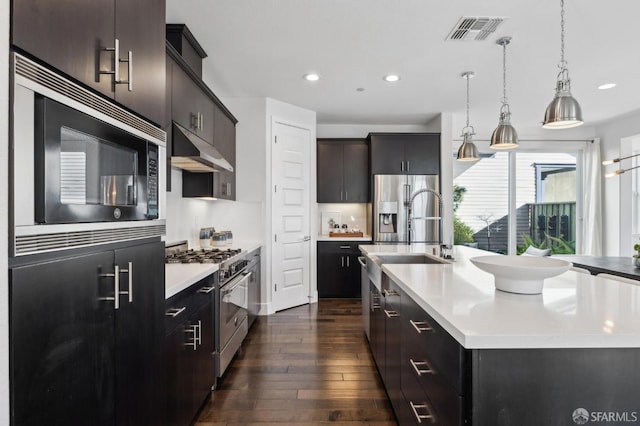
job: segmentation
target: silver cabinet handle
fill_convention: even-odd
[[[100,74],[114,75],[114,82],[117,83],[120,81],[119,66],[119,51],[120,53],[119,45],[119,41],[116,37],[114,40],[114,48],[103,48],[104,51],[114,52],[114,69],[111,71],[99,71],[99,75]]]
[[[377,296],[373,291],[370,291],[371,297],[371,310],[372,312],[381,307],[379,301],[380,300],[379,297],[381,296]]]
[[[101,274],[100,277],[113,278],[114,280],[114,297],[105,297],[99,299],[101,300],[114,301],[114,309],[119,309],[119,284],[120,286],[119,275],[120,273],[119,266],[115,265],[114,268],[114,273],[109,273]]]
[[[345,191],[345,201],[348,201],[348,193],[349,192]]]
[[[177,317],[180,314],[186,310],[186,305],[185,307],[179,308],[171,308],[165,312],[165,315],[173,318]]]
[[[401,161],[401,171],[404,171],[404,161]]]
[[[184,343],[184,346],[188,347],[191,346],[195,352],[196,348],[197,350],[197,345],[198,341],[197,340],[198,326],[197,324],[193,324],[186,328],[184,332],[187,333],[192,334],[192,339],[191,337],[189,342]]]
[[[414,361],[413,359],[409,359],[410,363],[418,376],[422,376],[424,374],[435,374],[431,367],[427,361]],[[426,366],[426,368],[420,368],[423,367]]]
[[[202,345],[202,324],[201,320],[198,320],[197,329],[197,335],[196,340],[197,344]]]
[[[349,249],[352,247],[349,245],[342,245],[341,244],[340,249]]]
[[[400,315],[395,311],[391,310],[392,311],[386,310],[384,310],[384,312],[388,318],[396,318]]]
[[[410,400],[410,406],[415,417],[417,422],[421,424],[423,420],[431,419],[434,423],[434,417],[428,405],[424,402],[420,404],[415,404]],[[428,414],[419,414],[417,409],[424,409]]]
[[[122,273],[127,273],[128,275],[128,290],[126,291],[120,291],[119,288],[119,283],[118,286],[118,294],[121,295],[128,295],[128,299],[129,303],[133,302],[133,296],[132,291],[133,281],[132,276],[133,278],[132,271],[132,262],[128,262],[128,269],[116,269],[114,273],[118,275]],[[116,268],[118,268],[117,265]]]
[[[433,330],[431,326],[425,321],[416,321],[410,320],[411,324],[418,333],[421,334],[422,332],[431,331]]]
[[[127,62],[128,66],[128,80],[126,81],[116,82],[118,83],[127,84],[128,86],[128,91],[133,91],[133,55],[132,51],[128,51],[128,59],[126,60],[119,60],[122,62]]]
[[[350,267],[350,256],[346,256],[346,263],[347,267]]]
[[[341,256],[341,265],[344,269],[345,264],[344,263],[344,256]]]
[[[340,199],[342,202],[343,198],[343,192],[341,189],[340,194]]]
[[[202,131],[204,126],[204,115],[201,113],[199,113],[198,126],[199,130]]]
[[[215,286],[204,286],[206,287],[201,287],[197,292],[199,293],[208,294],[212,292],[215,288]]]
[[[407,160],[406,163],[406,171],[409,172],[410,170],[410,161]]]
[[[400,296],[398,292],[394,290],[390,290],[384,289],[386,290],[383,290],[384,295],[388,297],[389,296]]]

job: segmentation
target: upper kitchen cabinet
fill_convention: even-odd
[[[163,124],[165,88],[165,0],[142,0],[138,1],[110,0],[52,2],[33,0],[12,1],[12,42],[15,47],[52,66],[74,79],[112,99],[155,124]]]
[[[368,163],[369,147],[364,139],[318,139],[317,144],[317,203],[365,203],[369,201],[369,172]]]
[[[371,174],[440,174],[440,134],[436,133],[373,133],[369,135],[371,155]]]
[[[172,120],[197,135],[205,141],[212,145],[214,144],[214,103],[181,66],[173,66],[172,71]]]
[[[236,177],[235,173],[236,161],[236,133],[235,122],[227,115],[223,109],[216,105],[214,109],[214,145],[222,155],[231,165],[234,169],[234,172],[222,170],[216,174],[214,180],[216,180],[217,198],[232,200],[236,200]]]

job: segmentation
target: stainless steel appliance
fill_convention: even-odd
[[[439,179],[437,175],[374,175],[374,182],[373,219],[374,243],[408,243],[413,242],[438,244],[442,242],[441,234],[442,210],[439,189]]]
[[[13,96],[12,147],[12,228],[14,240],[12,255],[18,255],[160,236],[165,234],[164,210],[165,160],[166,133],[148,122],[15,52],[12,57]]]
[[[215,341],[214,366],[218,378],[222,376],[248,333],[248,290],[252,272],[247,270],[248,262],[246,252],[240,249],[219,248],[188,250],[186,241],[166,247],[166,263],[212,263],[219,264],[218,275],[218,284],[215,291],[214,318]]]

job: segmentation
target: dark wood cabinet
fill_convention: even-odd
[[[223,170],[214,175],[214,181],[216,182],[215,193],[217,198],[232,200],[236,200],[236,133],[235,122],[225,114],[225,113],[219,106],[215,105],[214,112],[214,145],[222,155],[234,168],[234,172]]]
[[[162,124],[164,115],[165,75],[164,71],[165,19],[165,0],[144,0],[133,2],[121,0],[46,2],[35,0],[12,1],[12,44],[18,48],[64,73],[72,78],[112,99],[158,125]],[[132,83],[115,84],[115,74],[108,74],[118,66],[119,80]],[[119,58],[115,57],[115,44],[119,40]]]
[[[214,314],[215,288],[217,284],[216,274],[212,274],[167,300],[164,323],[166,336],[164,341],[163,358],[164,385],[165,393],[164,397],[165,417],[161,423],[170,426],[181,426],[191,424],[195,416],[215,385],[214,355],[215,347]]]
[[[154,242],[121,249],[59,259],[11,268],[11,310],[10,325],[12,416],[14,425],[64,424],[131,425],[160,421],[157,410],[161,395],[158,374],[162,344],[162,324],[164,289],[164,243]],[[116,295],[116,282],[120,286]]]
[[[250,328],[255,321],[260,310],[261,296],[261,249],[259,248],[249,253],[248,257],[249,263],[247,271],[251,273],[248,284],[248,327]]]
[[[371,133],[368,138],[370,142],[371,174],[440,174],[440,134],[434,133]]]
[[[341,242],[332,242],[320,241],[318,243],[317,268],[318,274],[317,278],[318,296],[322,298],[357,298],[361,297],[360,265],[357,259],[360,254],[358,247],[358,243],[345,241]]]
[[[366,140],[356,139],[339,140],[329,139],[318,139],[317,144],[317,202],[328,203],[350,202],[355,203],[369,202],[369,180],[370,180],[368,163],[369,149]]]
[[[181,66],[173,66],[172,75],[172,104],[171,108],[172,114],[172,120],[186,129],[194,133],[207,142],[212,145],[214,144],[214,103],[200,88]]]

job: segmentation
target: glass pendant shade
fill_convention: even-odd
[[[472,133],[466,133],[461,136],[463,136],[463,143],[459,148],[457,154],[457,160],[463,162],[473,162],[479,160],[478,151],[477,147],[472,141]]]

